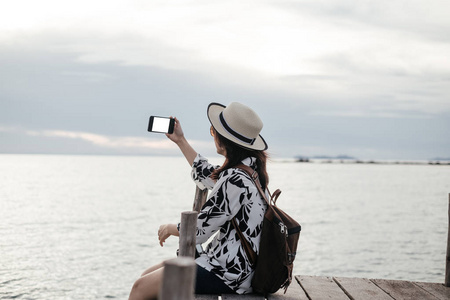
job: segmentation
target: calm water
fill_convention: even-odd
[[[178,239],[170,238],[162,249],[158,244],[157,229],[161,223],[178,222],[180,211],[191,210],[195,187],[190,178],[190,168],[183,158],[83,156],[0,155],[0,299],[90,299],[111,298],[126,299],[133,282],[146,267],[175,255]],[[300,221],[303,227],[294,274],[400,279],[423,281],[443,282],[448,220],[448,194],[450,190],[450,166],[409,165],[310,164],[271,162],[269,166],[272,189],[279,188],[284,191],[278,203]]]

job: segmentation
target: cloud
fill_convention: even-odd
[[[59,139],[62,144],[66,140],[76,140],[90,144],[99,148],[117,150],[117,153],[145,154],[158,153],[178,153],[178,147],[171,141],[161,134],[160,138],[150,137],[146,138],[133,136],[114,136],[104,135],[87,132],[60,130],[32,130],[16,127],[0,126],[0,132],[9,133],[16,135],[23,135],[32,137],[49,138]],[[201,149],[211,148],[211,143],[195,140],[190,140],[190,143]]]
[[[299,15],[314,15],[315,18],[319,18],[339,26],[344,26],[353,27],[356,31],[360,28],[372,28],[386,32],[391,31],[395,31],[404,35],[411,35],[428,40],[441,41],[448,41],[449,37],[450,23],[448,16],[450,9],[450,5],[448,1],[444,0],[435,0],[431,2],[425,2],[421,0],[379,1],[362,0],[357,2],[350,0],[341,0],[332,2],[325,0],[314,0],[294,1],[287,0],[279,2],[279,6]]]
[[[81,71],[64,71],[59,75],[66,77],[70,80],[77,81],[83,81],[95,83],[99,83],[116,79],[114,76],[105,72]]]
[[[86,152],[93,151],[140,153],[179,151],[146,134],[145,126],[150,114],[179,116],[186,133],[195,141],[210,140],[205,109],[209,102],[241,101],[256,109],[266,124],[263,134],[273,148],[279,145],[280,155],[298,154],[295,147],[320,147],[332,149],[340,145],[354,145],[347,153],[353,149],[384,149],[389,147],[384,134],[368,134],[380,129],[371,123],[388,123],[384,131],[395,132],[391,144],[408,135],[410,143],[397,149],[400,157],[422,141],[434,146],[421,145],[434,155],[447,155],[448,143],[442,144],[442,130],[448,131],[450,108],[448,89],[450,82],[449,42],[450,26],[448,5],[442,1],[358,1],[341,0],[332,2],[321,0],[289,1],[236,1],[215,2],[200,0],[178,1],[151,1],[129,0],[63,2],[47,0],[38,2],[19,0],[1,4],[0,15],[0,118],[3,125],[32,128],[26,145],[0,130],[10,141],[10,149],[41,147],[42,151],[53,148],[37,140],[60,143],[59,152],[76,151],[77,145]],[[368,135],[371,140],[368,147],[360,146]],[[420,137],[409,135],[409,131],[421,133]],[[339,139],[329,139],[338,131]],[[444,154],[433,153],[439,148]]]
[[[127,64],[148,65],[174,69],[204,71],[212,64],[226,68],[252,71],[271,76],[324,73],[309,60],[324,56],[356,50],[364,52],[374,47],[384,53],[403,45],[410,49],[424,43],[432,43],[430,58],[436,54],[433,50],[449,37],[450,23],[447,16],[450,11],[448,1],[434,1],[430,3],[419,1],[347,1],[236,1],[215,2],[199,1],[94,1],[80,1],[69,3],[48,0],[38,2],[17,0],[9,4],[0,14],[0,28],[5,29],[3,40],[11,43],[19,32],[41,34],[45,32],[59,32],[68,37],[50,45],[53,50],[62,50],[80,53],[79,60],[90,63],[110,61],[117,61]],[[423,57],[419,56],[414,61],[421,63]],[[374,58],[372,54],[366,57],[369,62]],[[22,9],[25,5],[30,8],[25,13]],[[395,61],[403,57],[394,57]]]
[[[69,139],[77,139],[85,141],[97,146],[108,148],[112,148],[123,149],[127,148],[138,149],[174,149],[177,147],[169,140],[150,140],[146,138],[138,137],[116,137],[97,134],[86,132],[79,132],[60,130],[54,130],[32,131],[28,130],[24,132],[28,135],[34,136],[53,137]]]
[[[450,78],[450,61],[445,59],[450,50],[450,44],[446,40],[424,37],[437,31],[449,33],[450,23],[445,13],[449,7],[442,1],[432,4],[416,1],[382,2],[364,1],[357,2],[342,0],[331,3],[327,1],[241,1],[219,2],[191,1],[119,1],[91,3],[85,0],[67,7],[49,0],[36,7],[36,12],[28,16],[16,15],[23,23],[17,21],[3,24],[9,33],[2,36],[5,44],[25,48],[39,48],[48,53],[70,55],[80,65],[148,66],[162,70],[189,73],[198,78],[204,78],[233,89],[270,92],[289,102],[315,102],[332,110],[337,102],[341,109],[356,108],[369,115],[375,111],[369,108],[372,102],[381,99],[387,114],[399,114],[403,109],[400,103],[414,99],[414,114],[434,114],[450,111],[450,104],[447,100],[447,88]],[[118,81],[121,77],[109,75],[103,70],[87,71],[64,70],[61,75],[71,80],[98,83]],[[11,4],[13,16],[23,5],[23,1],[18,4]],[[423,91],[435,91],[434,95],[420,96]],[[408,115],[411,108],[407,106],[403,114]]]

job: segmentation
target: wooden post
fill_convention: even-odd
[[[202,207],[206,201],[208,193],[208,191],[206,188],[203,190],[202,190],[197,186],[196,185],[195,200],[194,198],[193,211],[201,212],[200,211]]]
[[[187,211],[181,213],[180,233],[179,242],[179,256],[185,256],[194,258],[195,256],[196,235],[197,221],[197,216],[199,214],[195,211]]]
[[[448,227],[448,234],[447,245],[446,264],[445,283],[446,288],[447,287],[450,287],[450,193],[449,195],[449,205],[448,218],[449,222]]]
[[[164,265],[163,275],[163,279],[159,295],[159,299],[166,300],[176,300],[181,299],[194,300],[194,287],[196,275],[196,264],[193,258],[189,257],[178,257],[174,259],[166,261]]]

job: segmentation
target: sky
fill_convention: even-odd
[[[226,105],[235,101],[248,105],[256,111],[265,124],[261,134],[269,145],[269,155],[278,158],[349,155],[361,159],[425,160],[450,157],[450,1],[403,1],[291,0],[229,1],[194,0],[176,1],[111,0],[105,1],[1,0],[0,5],[0,153],[140,155],[180,155],[178,148],[163,135],[146,132],[149,115],[176,116],[180,121],[186,137],[197,151],[205,155],[215,155],[215,150],[206,114],[207,105],[213,101]]]

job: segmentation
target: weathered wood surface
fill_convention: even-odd
[[[223,300],[264,300],[265,298],[264,296],[251,294],[247,295],[241,295],[229,294],[225,294],[221,296]]]
[[[286,293],[284,293],[284,289],[277,292],[277,293],[269,295],[266,299],[273,300],[299,300],[297,299],[304,300],[308,300],[308,298],[305,293],[304,291],[294,278]]]
[[[414,282],[398,280],[334,277],[306,276],[296,276],[285,295],[283,289],[275,294],[270,295],[266,298],[258,295],[222,295],[220,299],[235,300],[295,300],[293,299],[306,300],[341,299],[362,300],[400,300],[409,299],[414,300],[418,299],[423,300],[435,299],[446,300],[450,300],[450,288],[446,287],[443,283],[434,283]],[[196,295],[196,300],[206,300],[219,299],[219,295]]]
[[[219,296],[217,295],[195,295],[195,299],[198,300],[217,300]]]
[[[346,278],[338,277],[334,278],[335,282],[339,285],[346,295],[351,295],[352,298],[357,299],[374,299],[387,300],[391,300],[393,299],[371,281],[369,279],[361,278]]]
[[[388,294],[395,299],[417,299],[428,300],[426,299],[434,300],[439,299],[412,282],[407,281],[393,280],[386,280],[374,279],[373,281],[377,286]]]
[[[445,278],[445,282],[444,282],[446,287],[450,287],[450,192],[449,194],[449,200],[448,219],[448,231],[447,244],[446,263]]]
[[[164,300],[177,300],[179,299],[194,300],[194,289],[196,266],[194,259],[190,257],[178,257],[173,259],[169,260],[164,263],[163,280],[160,290],[160,295],[159,299]]]
[[[196,235],[196,231],[197,217],[198,213],[195,211],[187,211],[181,213],[180,233],[179,242],[179,256],[185,256],[195,258]]]
[[[348,300],[348,298],[344,292],[336,283],[331,277],[326,277],[304,276],[296,276],[297,281],[298,281],[310,299],[321,299]]]
[[[450,287],[446,287],[444,284],[436,283],[427,283],[418,282],[414,283],[416,284],[439,299],[446,300],[450,299]]]
[[[201,212],[200,211],[206,201],[208,193],[208,189],[201,190],[197,185],[196,187],[195,196],[193,206],[193,211]]]

